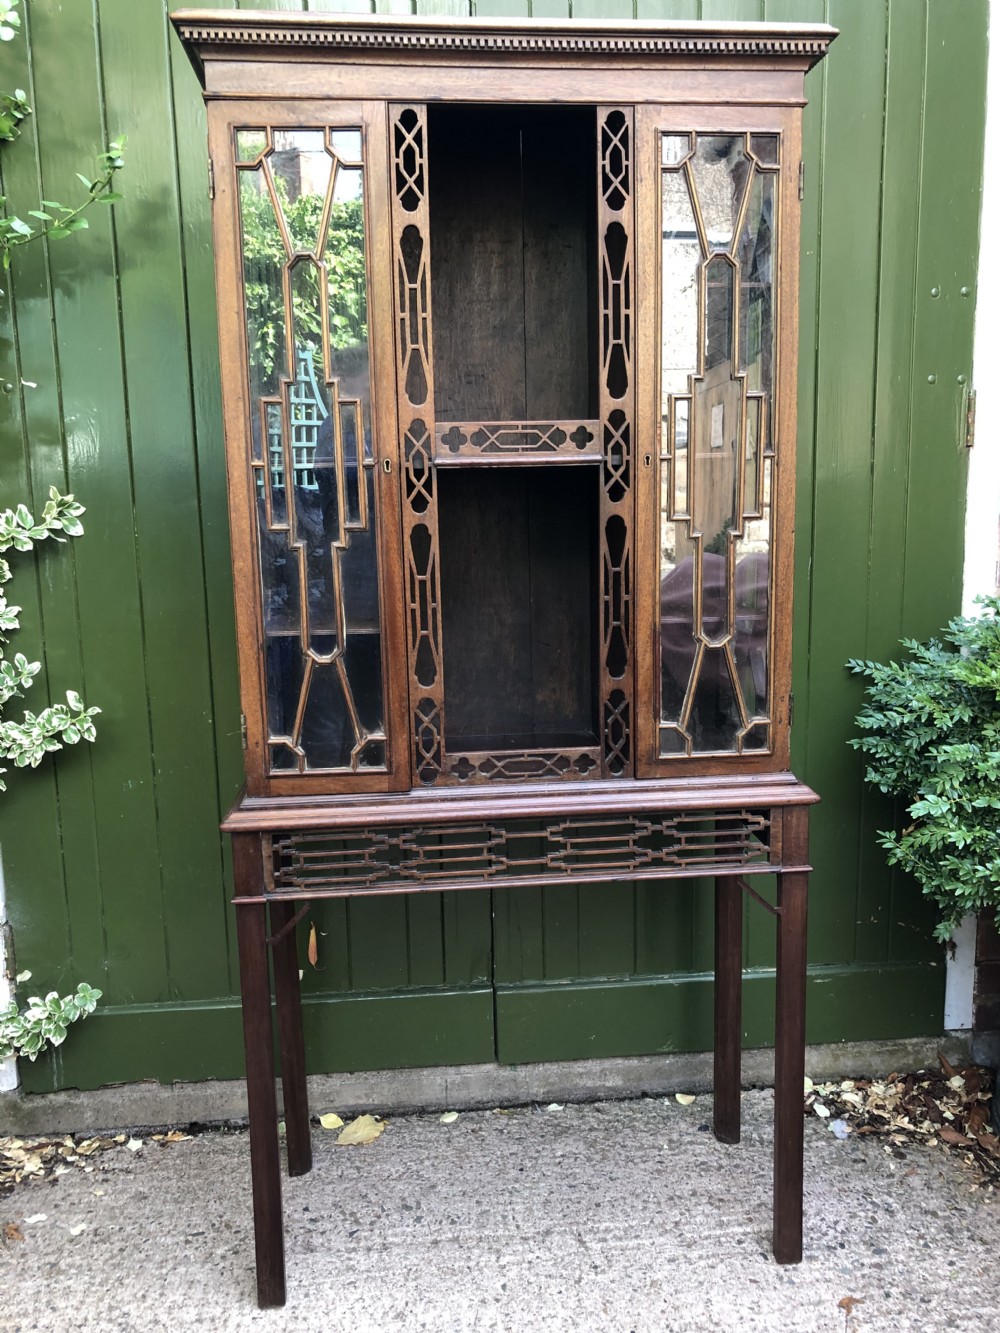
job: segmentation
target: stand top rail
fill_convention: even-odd
[[[560,787],[535,783],[514,783],[499,790],[478,788],[418,791],[380,795],[304,796],[296,799],[252,797],[243,793],[221,823],[224,833],[283,831],[431,824],[555,816],[632,814],[642,812],[722,811],[737,809],[764,809],[815,804],[820,797],[789,772],[728,778],[673,779],[661,781],[621,780],[614,783],[584,781]]]

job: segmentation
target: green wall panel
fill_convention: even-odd
[[[66,1087],[90,1089],[121,1081],[183,1081],[242,1077],[244,1070],[242,1028],[238,1000],[221,1003],[99,1008],[69,1043],[21,1069],[24,1091],[40,1094]],[[491,1059],[494,1043],[492,990],[414,991],[404,994],[307,997],[303,1005],[308,1073],[482,1062]]]
[[[703,973],[541,986],[497,987],[498,1059],[508,1063],[591,1058],[711,1049],[712,1039],[712,975]],[[939,1028],[945,976],[943,965],[929,970],[921,964],[891,964],[865,968],[813,968],[809,974],[807,1040],[812,1043],[925,1035]],[[750,969],[745,975],[743,993],[743,1045],[749,1049],[773,1044],[774,974]]]
[[[197,80],[169,27],[166,2],[27,0],[25,34],[3,48],[5,86],[25,86],[35,110],[19,143],[2,151],[4,192],[21,211],[41,197],[69,197],[106,137],[129,134],[124,201],[66,244],[19,255],[0,314],[5,379],[39,385],[0,397],[0,504],[43,499],[50,483],[74,490],[87,508],[84,539],[20,563],[13,591],[25,614],[16,647],[45,661],[44,692],[76,687],[103,710],[98,742],[12,779],[0,813],[0,843],[17,961],[44,990],[86,978],[106,991],[100,1013],[72,1033],[58,1058],[23,1068],[28,1088],[235,1075],[241,1067],[228,848],[216,829],[240,782],[239,728],[203,111]],[[821,793],[812,847],[810,1039],[905,1036],[941,1027],[943,970],[928,911],[911,882],[888,872],[874,838],[895,816],[890,804],[863,789],[859,759],[847,745],[862,688],[842,667],[847,657],[891,655],[900,636],[929,634],[959,608],[965,476],[959,421],[972,350],[985,76],[987,0],[497,0],[268,0],[271,8],[513,17],[832,21],[843,33],[808,80],[801,270],[800,454],[796,570],[794,768]],[[550,1058],[704,1047],[710,1042],[712,897],[697,881],[316,905],[299,938],[315,925],[320,957],[304,978],[312,1069]],[[746,912],[747,1043],[769,1041],[773,929],[760,911]]]

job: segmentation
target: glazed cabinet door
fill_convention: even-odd
[[[391,295],[384,106],[329,101],[318,103],[216,103],[210,107],[210,141],[215,183],[215,224],[231,523],[249,793],[278,794],[392,791],[409,785],[403,678],[394,682],[391,665],[403,659]]]
[[[780,769],[788,767],[789,657],[794,470],[799,143],[798,112],[764,109],[640,108],[637,131],[642,278],[638,286],[640,357],[637,626],[639,729],[638,775],[642,777]]]

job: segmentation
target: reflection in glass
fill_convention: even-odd
[[[702,652],[694,685],[692,702],[686,729],[691,736],[694,751],[735,752],[738,747],[738,738],[743,726],[739,694],[734,678],[729,651],[724,647],[705,647]]]
[[[257,489],[268,729],[272,770],[300,772],[385,767],[377,556],[375,543],[363,185],[359,130],[274,130],[271,150],[257,166],[239,171],[253,437],[250,454]],[[265,131],[240,131],[258,136],[238,146],[248,153]]]
[[[691,143],[691,134],[663,134],[661,142],[662,162],[663,166],[675,166],[681,163],[690,151]]]
[[[719,136],[699,136],[691,163],[705,236],[705,243],[710,251],[730,251],[752,164],[745,152],[743,135]]]
[[[724,366],[731,372],[733,351],[733,304],[734,268],[726,256],[717,253],[704,265],[705,279],[705,303],[704,368],[706,372]]]
[[[673,462],[674,481],[673,512],[674,516],[689,516],[689,471],[690,455],[687,443],[687,430],[688,422],[687,413],[689,404],[686,400],[674,403],[675,419],[675,433],[676,449]],[[683,423],[684,433],[684,442],[682,446],[679,440],[677,426]]]
[[[760,510],[759,477],[762,399],[758,397],[748,397],[746,404],[746,448],[744,468],[744,498],[743,511],[746,516],[758,514]]]
[[[688,389],[688,377],[698,370],[698,279],[701,257],[701,250],[685,171],[663,172],[662,200],[663,220],[661,358],[663,395],[684,392]]]
[[[747,375],[747,388],[752,391],[771,392],[773,353],[773,238],[775,177],[757,172],[750,190],[747,212],[742,226],[737,254],[740,262],[741,285],[740,302],[740,365]]]
[[[779,161],[779,136],[775,134],[759,134],[750,136],[750,148],[760,164],[767,166],[776,166]]]
[[[259,129],[245,129],[236,131],[236,159],[238,163],[250,165],[254,164],[261,154],[267,150],[268,144],[266,131]]]
[[[738,677],[749,718],[767,716],[770,603],[771,486],[772,462],[764,459],[761,470],[761,495],[760,518],[746,518],[742,534],[735,543],[735,600],[734,651]]]

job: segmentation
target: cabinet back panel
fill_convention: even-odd
[[[448,750],[513,749],[552,745],[595,744],[597,731],[595,654],[597,640],[594,536],[597,526],[598,471],[590,467],[513,467],[441,469],[438,474],[446,734]]]
[[[428,120],[435,409],[439,421],[482,421],[587,417],[594,414],[591,333],[594,327],[595,145],[595,113],[592,108],[484,107],[429,107]]]

